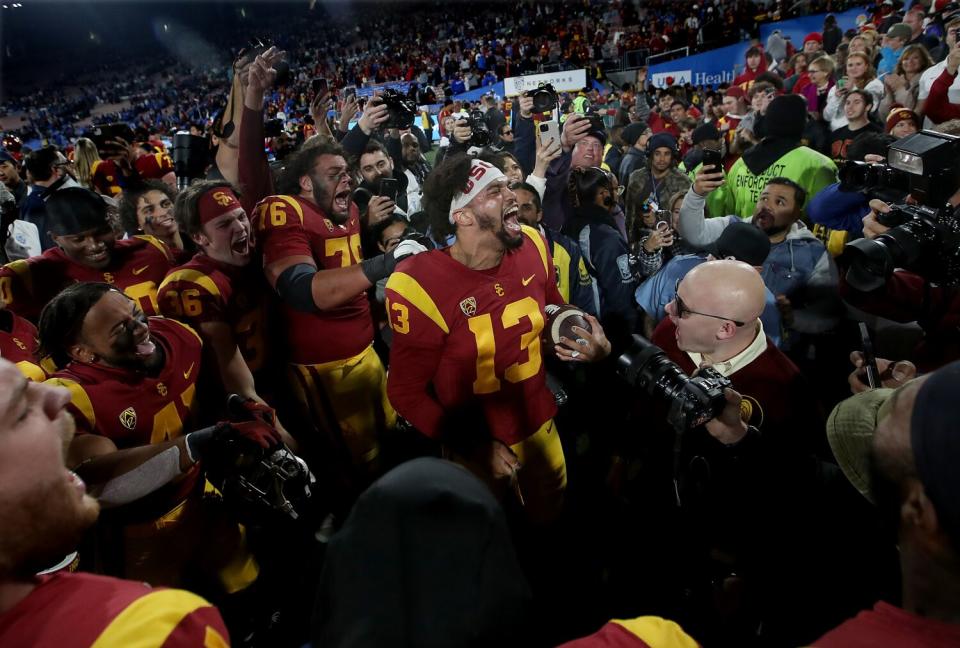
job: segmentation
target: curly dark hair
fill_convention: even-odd
[[[458,153],[448,157],[430,173],[424,184],[422,203],[433,238],[438,242],[443,243],[449,235],[454,234],[456,230],[455,224],[450,223],[449,212],[454,195],[465,188],[470,174],[472,158],[466,154]]]
[[[299,182],[301,177],[310,174],[318,158],[324,155],[342,156],[346,161],[347,156],[340,144],[330,138],[316,138],[285,159],[285,165],[277,181],[277,193],[284,195],[297,195],[300,191]]]
[[[149,191],[162,191],[171,202],[175,202],[177,197],[176,190],[166,183],[158,180],[147,180],[126,189],[121,195],[118,206],[120,220],[125,232],[130,235],[142,233],[137,217],[137,204],[140,198]]]
[[[90,309],[108,292],[118,290],[115,286],[106,283],[94,282],[83,282],[70,285],[48,302],[41,312],[38,324],[38,333],[40,345],[38,357],[50,357],[58,368],[66,366],[71,360],[69,350],[79,339],[85,318]]]

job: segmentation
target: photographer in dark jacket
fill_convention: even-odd
[[[587,267],[596,280],[600,297],[600,320],[615,349],[622,348],[635,328],[638,315],[633,298],[637,283],[630,265],[627,243],[617,226],[612,213],[617,206],[615,180],[610,173],[596,167],[574,168],[569,175],[569,194],[572,199],[573,214],[563,227],[562,232],[579,243]]]

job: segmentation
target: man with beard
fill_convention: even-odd
[[[158,299],[162,315],[187,323],[199,332],[218,369],[216,384],[222,385],[223,395],[232,393],[265,405],[258,393],[255,376],[260,378],[261,389],[269,389],[269,376],[259,373],[266,369],[269,352],[266,307],[267,290],[260,267],[251,263],[254,245],[250,223],[232,187],[224,181],[205,181],[192,184],[180,195],[177,206],[177,215],[187,233],[200,250],[189,262],[172,270],[158,289]]]
[[[105,202],[96,194],[79,186],[56,191],[46,203],[51,236],[56,246],[38,256],[12,262],[0,269],[0,299],[14,312],[29,319],[36,318],[45,304],[65,286],[78,281],[94,281],[112,284],[136,301],[141,310],[148,315],[159,315],[155,291],[173,264],[173,255],[164,243],[150,236],[138,236],[119,241],[108,223]]]
[[[352,177],[340,146],[332,141],[322,141],[303,149],[289,159],[281,184],[297,194],[269,196],[259,204],[252,222],[263,254],[263,266],[267,281],[281,299],[286,328],[293,393],[320,432],[336,444],[345,444],[351,463],[366,473],[376,472],[380,435],[393,426],[397,417],[386,395],[386,372],[373,347],[373,327],[366,290],[391,273],[398,259],[425,249],[413,241],[403,241],[390,253],[363,260],[360,238],[360,215],[351,200]]]
[[[553,418],[557,405],[546,385],[541,346],[545,305],[565,303],[557,289],[555,271],[545,239],[534,229],[521,225],[516,196],[508,187],[507,179],[494,165],[459,154],[444,161],[428,179],[423,199],[435,237],[457,236],[449,248],[432,251],[403,263],[386,284],[386,310],[393,333],[388,388],[391,404],[422,433],[449,445],[479,476],[497,483],[515,478],[530,519],[547,522],[560,512],[567,471]],[[587,315],[593,333],[575,327],[576,341],[563,338],[554,351],[561,360],[579,362],[599,360],[611,351],[597,319]],[[470,422],[479,438],[467,440],[468,432],[448,420],[466,411],[477,412]]]
[[[4,530],[0,535],[0,645],[55,645],[67,648],[97,645],[129,645],[140,642],[167,646],[228,646],[228,635],[217,609],[195,594],[179,590],[155,590],[148,584],[83,573],[60,572],[51,576],[34,576],[37,572],[76,547],[85,531],[97,520],[99,505],[85,490],[83,482],[64,465],[64,451],[73,443],[74,423],[67,409],[71,394],[66,389],[27,381],[10,362],[0,359],[0,525]]]
[[[229,434],[268,448],[277,444],[280,436],[260,420],[236,424],[222,424],[187,434],[197,403],[197,380],[201,370],[202,341],[191,328],[173,319],[147,318],[133,300],[106,283],[77,283],[64,290],[44,308],[39,325],[41,351],[62,368],[45,384],[66,388],[71,396],[67,408],[76,422],[78,433],[68,447],[67,464],[92,486],[102,506],[113,508],[110,525],[117,533],[104,534],[100,558],[107,572],[174,587],[187,582],[220,583],[223,592],[238,592],[256,580],[258,568],[244,548],[242,535],[214,505],[204,505],[205,483],[197,460],[218,446],[218,440]]]
[[[754,208],[751,223],[768,235],[771,245],[769,254],[763,264],[761,274],[766,285],[776,296],[786,330],[813,335],[832,331],[838,323],[843,309],[838,297],[839,274],[835,263],[824,245],[800,221],[806,193],[802,187],[788,178],[774,177],[767,181]],[[695,176],[694,185],[687,193],[681,206],[679,229],[681,236],[694,247],[703,248],[715,242],[725,228],[740,219],[734,215],[705,219],[704,208],[708,194],[723,184],[722,174],[705,173],[702,168]]]
[[[401,168],[397,169],[396,165],[384,146],[377,140],[369,139],[357,161],[357,168],[362,180],[362,186],[368,189],[373,195],[368,206],[367,219],[371,226],[398,209],[405,214],[409,213],[407,199],[407,179]],[[396,197],[396,202],[381,194],[381,181],[388,178],[396,179],[398,185]]]

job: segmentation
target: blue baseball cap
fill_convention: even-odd
[[[5,162],[12,162],[15,164],[17,163],[16,159],[4,148],[0,148],[0,163]]]

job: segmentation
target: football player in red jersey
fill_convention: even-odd
[[[486,162],[459,155],[443,161],[425,183],[424,202],[435,237],[456,234],[456,242],[448,248],[425,253],[401,263],[386,284],[386,308],[394,335],[390,359],[388,395],[398,412],[426,435],[436,438],[443,432],[445,415],[473,403],[482,410],[491,438],[484,450],[485,478],[498,478],[521,467],[517,476],[530,519],[547,522],[559,513],[566,482],[566,469],[562,449],[553,420],[557,405],[546,385],[541,346],[545,305],[564,303],[557,289],[555,270],[544,238],[534,229],[519,224],[517,200],[502,172]],[[595,361],[609,354],[610,346],[597,319],[587,316],[594,333],[579,329],[580,341],[567,340],[555,350],[560,358],[573,361]]]
[[[38,365],[37,354],[38,346],[36,329],[32,323],[3,308],[3,302],[0,300],[0,357],[5,359],[15,364],[27,378],[40,382],[46,380],[46,372]]]
[[[107,149],[102,152],[105,158],[97,161],[91,166],[91,182],[99,193],[115,198],[129,187],[148,180],[159,180],[176,190],[176,178],[172,161],[165,152],[156,150],[152,145],[145,143],[131,143],[119,138],[107,143]]]
[[[153,237],[145,236],[118,241],[107,220],[106,206],[98,194],[78,187],[59,190],[45,203],[52,229],[51,235],[57,245],[38,256],[13,262],[0,269],[0,298],[10,310],[29,319],[35,319],[45,304],[64,287],[77,281],[93,281],[111,283],[138,302],[139,307],[148,315],[159,315],[155,292],[172,265],[173,257],[166,245]]]
[[[61,369],[44,384],[67,388],[72,400],[66,407],[75,419],[78,433],[68,447],[67,464],[93,486],[102,506],[118,507],[114,520],[121,529],[123,550],[103,552],[105,560],[121,558],[122,564],[109,566],[110,571],[156,584],[176,586],[199,570],[209,579],[219,579],[225,592],[236,592],[254,582],[258,569],[239,538],[237,527],[202,503],[205,482],[195,461],[209,439],[210,429],[187,434],[197,402],[197,377],[201,369],[202,340],[191,328],[175,320],[145,317],[136,303],[107,283],[79,283],[64,289],[43,311],[39,325],[41,348]],[[280,436],[269,430],[270,446]],[[248,432],[263,437],[260,428]]]
[[[328,140],[321,140],[289,158],[281,183],[297,194],[269,196],[258,205],[253,221],[263,256],[263,266],[268,283],[279,293],[286,322],[293,391],[319,430],[344,443],[355,466],[375,471],[381,433],[395,424],[395,413],[386,396],[386,371],[372,347],[373,325],[365,292],[393,270],[396,260],[425,249],[414,241],[404,241],[392,253],[365,260],[361,253],[359,212],[351,200],[352,179],[340,145]]]
[[[11,363],[0,358],[0,530],[0,611],[0,646],[60,646],[64,648],[98,645],[213,646],[228,646],[229,636],[218,611],[199,596],[180,590],[156,590],[143,583],[81,573],[61,572],[51,576],[35,576],[36,572],[75,548],[85,530],[96,522],[99,506],[86,492],[83,482],[64,465],[64,448],[70,445],[74,433],[73,420],[66,410],[71,394],[63,388],[27,381]]]
[[[177,219],[200,250],[189,262],[172,270],[158,289],[159,310],[166,316],[188,323],[199,332],[218,370],[219,382],[226,393],[234,393],[261,403],[266,403],[258,394],[255,378],[258,374],[263,384],[270,378],[261,372],[266,368],[268,345],[266,304],[267,288],[258,264],[252,264],[254,245],[250,222],[231,185],[224,181],[201,181],[193,184],[180,194],[177,204]],[[269,389],[270,385],[262,384],[260,389]],[[293,441],[285,436],[288,446]]]

